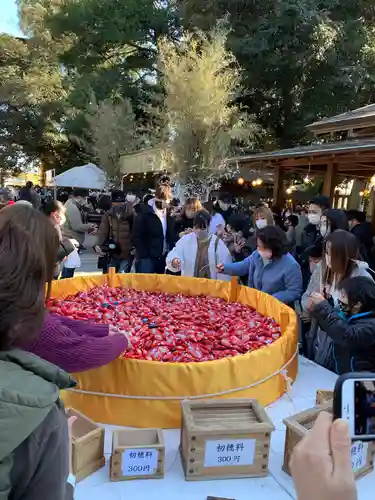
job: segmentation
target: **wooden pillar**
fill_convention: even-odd
[[[333,162],[329,162],[327,165],[327,169],[325,173],[323,188],[323,192],[322,194],[326,196],[332,201],[334,192],[335,184],[335,167]]]
[[[370,195],[369,209],[367,213],[367,215],[371,215],[371,222],[374,232],[375,230],[375,192],[373,188]]]
[[[273,193],[273,202],[275,206],[281,209],[283,209],[285,196],[284,195],[284,185],[285,171],[280,167],[276,167],[275,171],[275,175]]]

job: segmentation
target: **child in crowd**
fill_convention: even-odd
[[[356,371],[375,371],[375,283],[367,277],[362,276],[345,279],[339,284],[340,296],[339,300],[340,310],[335,310],[321,293],[313,293],[310,298],[311,304],[311,316],[317,320],[320,327],[332,340],[332,346],[335,370],[339,374]]]

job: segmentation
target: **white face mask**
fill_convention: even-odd
[[[256,221],[256,225],[258,229],[262,229],[266,227],[267,225],[267,220],[265,219],[259,219],[257,220]]]
[[[330,232],[326,223],[324,223],[320,225],[320,234],[324,237]]]
[[[311,274],[313,274],[318,265],[318,264],[314,262],[310,262],[310,264],[309,265]]]
[[[127,194],[126,199],[129,203],[133,204],[135,203],[137,198],[136,195],[131,194]]]
[[[318,214],[308,214],[308,219],[311,224],[316,225],[316,226],[320,224],[320,222],[321,216]]]

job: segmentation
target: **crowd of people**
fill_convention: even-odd
[[[119,272],[164,273],[213,279],[228,279],[235,274],[245,284],[269,294],[299,311],[305,328],[301,340],[304,354],[337,373],[375,369],[375,285],[372,272],[373,245],[371,229],[362,213],[332,210],[326,197],[315,197],[308,206],[282,212],[262,204],[245,213],[232,204],[231,197],[223,192],[214,202],[203,204],[197,199],[188,199],[182,204],[173,202],[170,185],[160,184],[153,195],[142,200],[133,193],[113,192],[99,226],[86,222],[87,190],[75,189],[64,203],[51,199],[39,205],[33,198],[18,200],[0,210],[0,403],[1,410],[0,443],[0,492],[6,492],[5,498],[30,500],[55,498],[59,500],[73,498],[74,477],[69,473],[69,448],[68,425],[59,401],[59,390],[74,386],[74,380],[67,374],[103,366],[120,356],[128,346],[127,334],[112,327],[77,321],[54,315],[44,309],[53,278],[73,276],[80,249],[88,232],[96,235],[96,249],[105,273],[111,265]],[[350,440],[346,424],[323,413],[310,435],[296,447],[291,466],[300,500],[355,500],[356,494],[350,459]]]
[[[304,355],[328,369],[340,374],[350,371],[375,370],[375,287],[373,270],[375,255],[373,230],[364,213],[357,210],[346,211],[331,208],[328,198],[324,196],[315,196],[306,207],[298,206],[281,211],[264,203],[244,209],[237,207],[229,193],[222,193],[213,201],[204,204],[197,198],[188,198],[182,203],[173,198],[171,185],[167,182],[160,182],[154,191],[141,198],[134,193],[114,190],[110,193],[100,193],[96,198],[97,207],[104,212],[97,224],[88,222],[90,200],[94,194],[85,189],[72,189],[65,203],[50,198],[39,205],[39,198],[30,183],[20,190],[18,204],[26,204],[40,209],[52,222],[59,237],[59,252],[55,263],[53,277],[63,279],[73,277],[76,269],[80,267],[80,255],[87,234],[94,235],[96,240],[94,248],[98,256],[98,266],[105,274],[111,266],[121,273],[127,272],[167,274],[210,279],[229,280],[236,275],[243,284],[273,296],[296,310],[301,318],[301,350]]]

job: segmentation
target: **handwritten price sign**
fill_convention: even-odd
[[[142,476],[151,475],[155,473],[157,468],[158,456],[158,450],[152,449],[144,449],[140,450],[132,449],[128,449],[123,452],[122,459],[122,471],[124,476]]]
[[[251,439],[244,439],[242,440],[234,440],[206,441],[205,452],[204,467],[210,467],[237,466],[252,465],[254,461],[256,441]]]
[[[355,472],[362,468],[366,465],[368,448],[368,443],[364,443],[361,441],[357,441],[352,444],[351,450],[352,468],[354,472]]]

